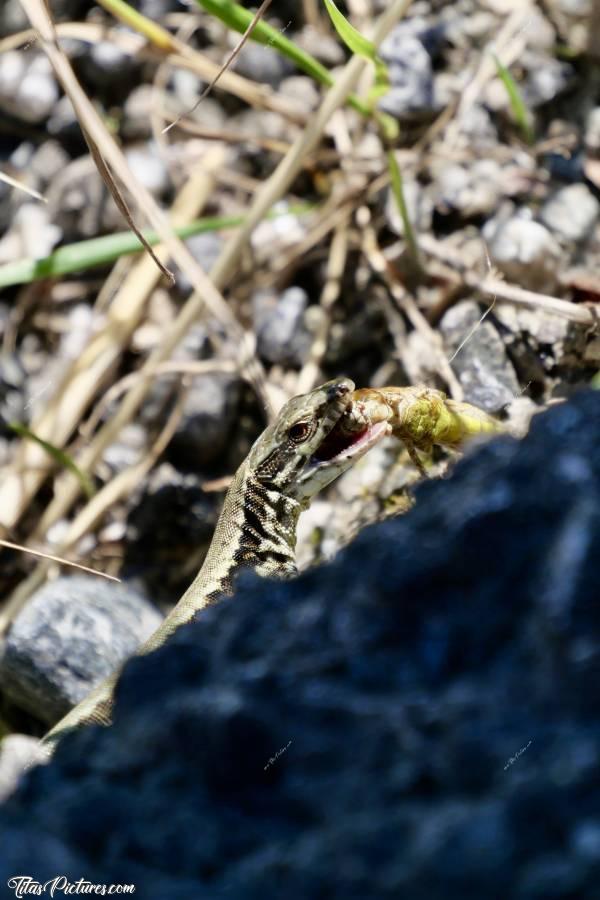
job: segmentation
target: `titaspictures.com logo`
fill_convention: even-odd
[[[69,881],[66,876],[60,875],[43,883],[37,881],[30,876],[20,875],[9,878],[7,884],[15,893],[15,898],[22,898],[47,895],[52,898],[63,895],[87,895],[104,896],[133,895],[135,891],[135,885],[121,884],[95,884],[82,878],[76,881]]]

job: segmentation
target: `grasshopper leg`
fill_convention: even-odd
[[[412,442],[405,439],[404,441],[407,451],[412,462],[418,470],[423,478],[428,478],[427,473],[423,463],[420,458],[417,450],[415,446]]]

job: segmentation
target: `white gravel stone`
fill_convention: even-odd
[[[419,231],[429,229],[431,225],[433,206],[431,200],[420,184],[413,180],[405,180],[403,184],[403,191],[409,219],[414,228]],[[387,194],[385,213],[387,221],[391,229],[398,235],[404,236],[404,227],[395,197],[390,187]]]
[[[439,201],[444,208],[457,210],[467,217],[491,213],[496,207],[503,189],[502,167],[492,159],[481,159],[467,165],[462,165],[455,163],[443,164],[436,174],[436,187],[439,192]]]
[[[560,189],[547,200],[540,212],[540,217],[544,224],[562,238],[568,241],[579,242],[590,236],[600,215],[600,203],[584,184],[573,184]]]
[[[59,96],[59,91],[49,62],[44,55],[30,55],[17,51],[10,51],[0,56],[0,109],[12,114],[18,114],[19,118],[27,122],[36,123],[44,121],[49,115]]]
[[[37,202],[25,202],[15,212],[11,229],[0,241],[0,262],[8,261],[22,257],[41,258],[51,252],[62,236],[62,229],[50,222],[47,207]]]
[[[561,259],[561,250],[556,240],[544,225],[520,215],[516,214],[492,230],[496,223],[490,223],[484,230],[484,236],[489,242],[489,250],[492,261],[509,280],[533,290],[550,291],[555,287]]]
[[[126,153],[127,162],[131,169],[142,184],[157,197],[167,191],[170,185],[170,178],[165,164],[155,147],[151,144],[146,144],[130,150]]]

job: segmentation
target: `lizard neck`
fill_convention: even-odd
[[[286,577],[296,573],[295,560],[296,532],[299,515],[306,506],[274,488],[258,481],[244,464],[236,477],[237,485],[232,485],[225,502],[221,518],[234,515],[237,527],[236,534],[232,537],[228,552],[234,563],[231,574],[235,575],[240,566],[254,568],[259,575],[266,577]],[[211,546],[209,564],[213,565],[213,546]]]
[[[200,609],[233,592],[234,577],[243,568],[252,568],[260,575],[282,578],[289,577],[296,572],[295,559],[296,529],[298,518],[306,505],[256,480],[246,461],[240,466],[228,491],[216,527],[213,539],[202,567],[192,583],[159,628],[137,652],[146,653],[163,644],[166,639],[183,624],[192,620]]]

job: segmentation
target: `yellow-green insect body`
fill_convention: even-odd
[[[353,398],[358,409],[362,409],[364,417],[379,421],[385,417],[391,426],[393,435],[404,442],[412,460],[424,475],[424,468],[416,450],[430,452],[434,444],[457,449],[469,438],[479,434],[492,434],[502,432],[502,426],[488,414],[473,405],[448,399],[443,392],[432,388],[431,387],[386,387],[375,389],[370,388],[354,391]]]

